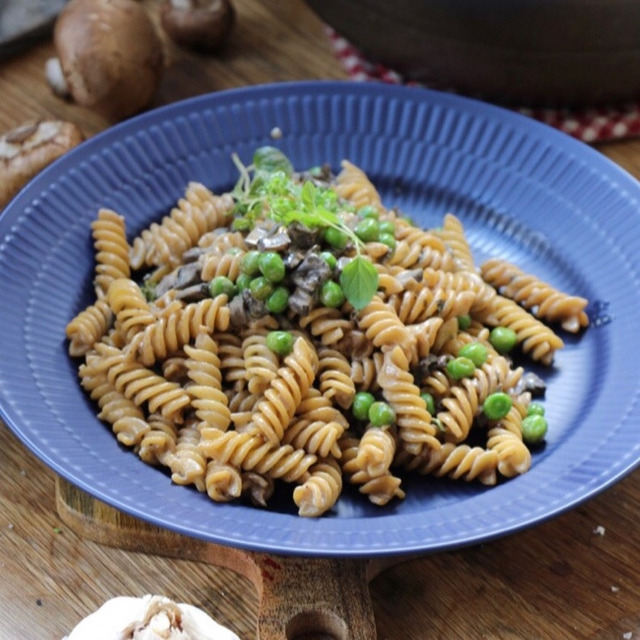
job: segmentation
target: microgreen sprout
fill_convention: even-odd
[[[281,151],[272,147],[260,147],[254,154],[253,163],[246,167],[235,153],[232,158],[239,172],[239,178],[232,193],[236,203],[234,211],[235,218],[234,223],[236,229],[251,229],[259,218],[266,218],[285,226],[295,223],[308,227],[331,228],[345,235],[357,253],[345,266],[340,273],[340,284],[349,303],[358,310],[366,306],[376,292],[378,284],[378,274],[373,264],[359,252],[363,242],[341,217],[341,213],[351,211],[353,207],[340,200],[336,192],[328,186],[318,185],[309,180],[302,182],[294,180],[292,164]]]

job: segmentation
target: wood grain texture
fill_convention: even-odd
[[[510,639],[582,638],[600,640],[640,637],[640,474],[636,471],[609,491],[566,514],[537,527],[488,544],[409,560],[388,567],[349,562],[324,566],[327,577],[331,599],[340,600],[340,590],[359,592],[361,610],[350,611],[354,620],[363,620],[384,640],[469,638]],[[205,549],[181,537],[154,531],[127,548],[122,538],[95,541],[96,531],[83,530],[59,508],[54,474],[35,458],[4,425],[0,425],[0,610],[3,623],[0,640],[59,640],[80,620],[113,596],[157,593],[202,607],[245,640],[257,639],[260,620],[274,623],[271,631],[265,625],[260,633],[282,634],[280,602],[270,596],[282,592],[261,589],[261,560],[208,545]],[[201,56],[180,51],[167,43],[168,66],[155,104],[160,105],[210,91],[263,82],[346,77],[333,57],[319,21],[301,0],[236,0],[239,27],[220,56]],[[32,118],[72,119],[90,137],[110,124],[89,111],[55,98],[44,83],[43,62],[54,53],[50,43],[44,43],[0,65],[0,132]],[[599,145],[598,150],[640,178],[640,140]],[[320,570],[315,562],[292,560],[279,572],[283,588],[300,589],[300,581]],[[109,508],[100,513],[102,535],[119,535],[132,522]],[[303,617],[289,627],[287,640],[300,640],[314,621]],[[323,620],[318,634],[304,636],[308,640],[341,636],[340,622],[336,629]],[[63,500],[77,512],[101,507],[92,502],[76,503],[68,496]],[[93,513],[84,524],[89,528],[97,516]],[[370,601],[373,621],[366,617]],[[146,2],[153,11],[157,2]]]

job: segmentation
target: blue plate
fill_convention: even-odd
[[[640,187],[633,178],[592,149],[534,121],[479,102],[425,90],[369,84],[309,82],[247,88],[198,97],[143,114],[90,139],[44,171],[17,196],[0,218],[0,294],[2,301],[0,380],[1,416],[28,448],[61,476],[114,507],[171,530],[220,544],[279,553],[324,556],[369,556],[445,550],[495,538],[552,518],[611,486],[640,462],[640,432],[637,418],[640,371],[634,356],[640,312]],[[590,299],[591,326],[582,336],[566,338],[567,347],[557,354],[554,367],[543,373],[549,385],[545,402],[551,430],[545,447],[535,453],[531,472],[493,487],[434,479],[408,479],[406,500],[379,509],[349,489],[330,516],[312,520],[298,517],[286,496],[267,511],[238,504],[217,504],[193,489],[172,485],[167,475],[120,447],[78,385],[77,364],[68,357],[64,335],[66,323],[92,299],[93,252],[89,225],[102,205],[124,214],[131,236],[167,212],[180,196],[189,180],[199,180],[217,191],[232,187],[237,175],[230,156],[235,151],[248,163],[255,147],[275,143],[301,168],[328,162],[336,169],[346,157],[367,171],[389,205],[398,205],[423,225],[438,225],[449,210],[463,221],[477,260],[500,254],[561,288]]]

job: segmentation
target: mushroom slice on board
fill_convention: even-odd
[[[15,194],[32,178],[49,164],[84,140],[81,132],[74,123],[54,120],[43,120],[43,121],[27,123],[15,128],[0,137],[0,208],[4,207]]]

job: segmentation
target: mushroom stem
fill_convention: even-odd
[[[70,95],[69,89],[65,78],[59,58],[56,57],[50,58],[45,62],[45,76],[49,85],[55,94],[60,97],[69,97]]]

